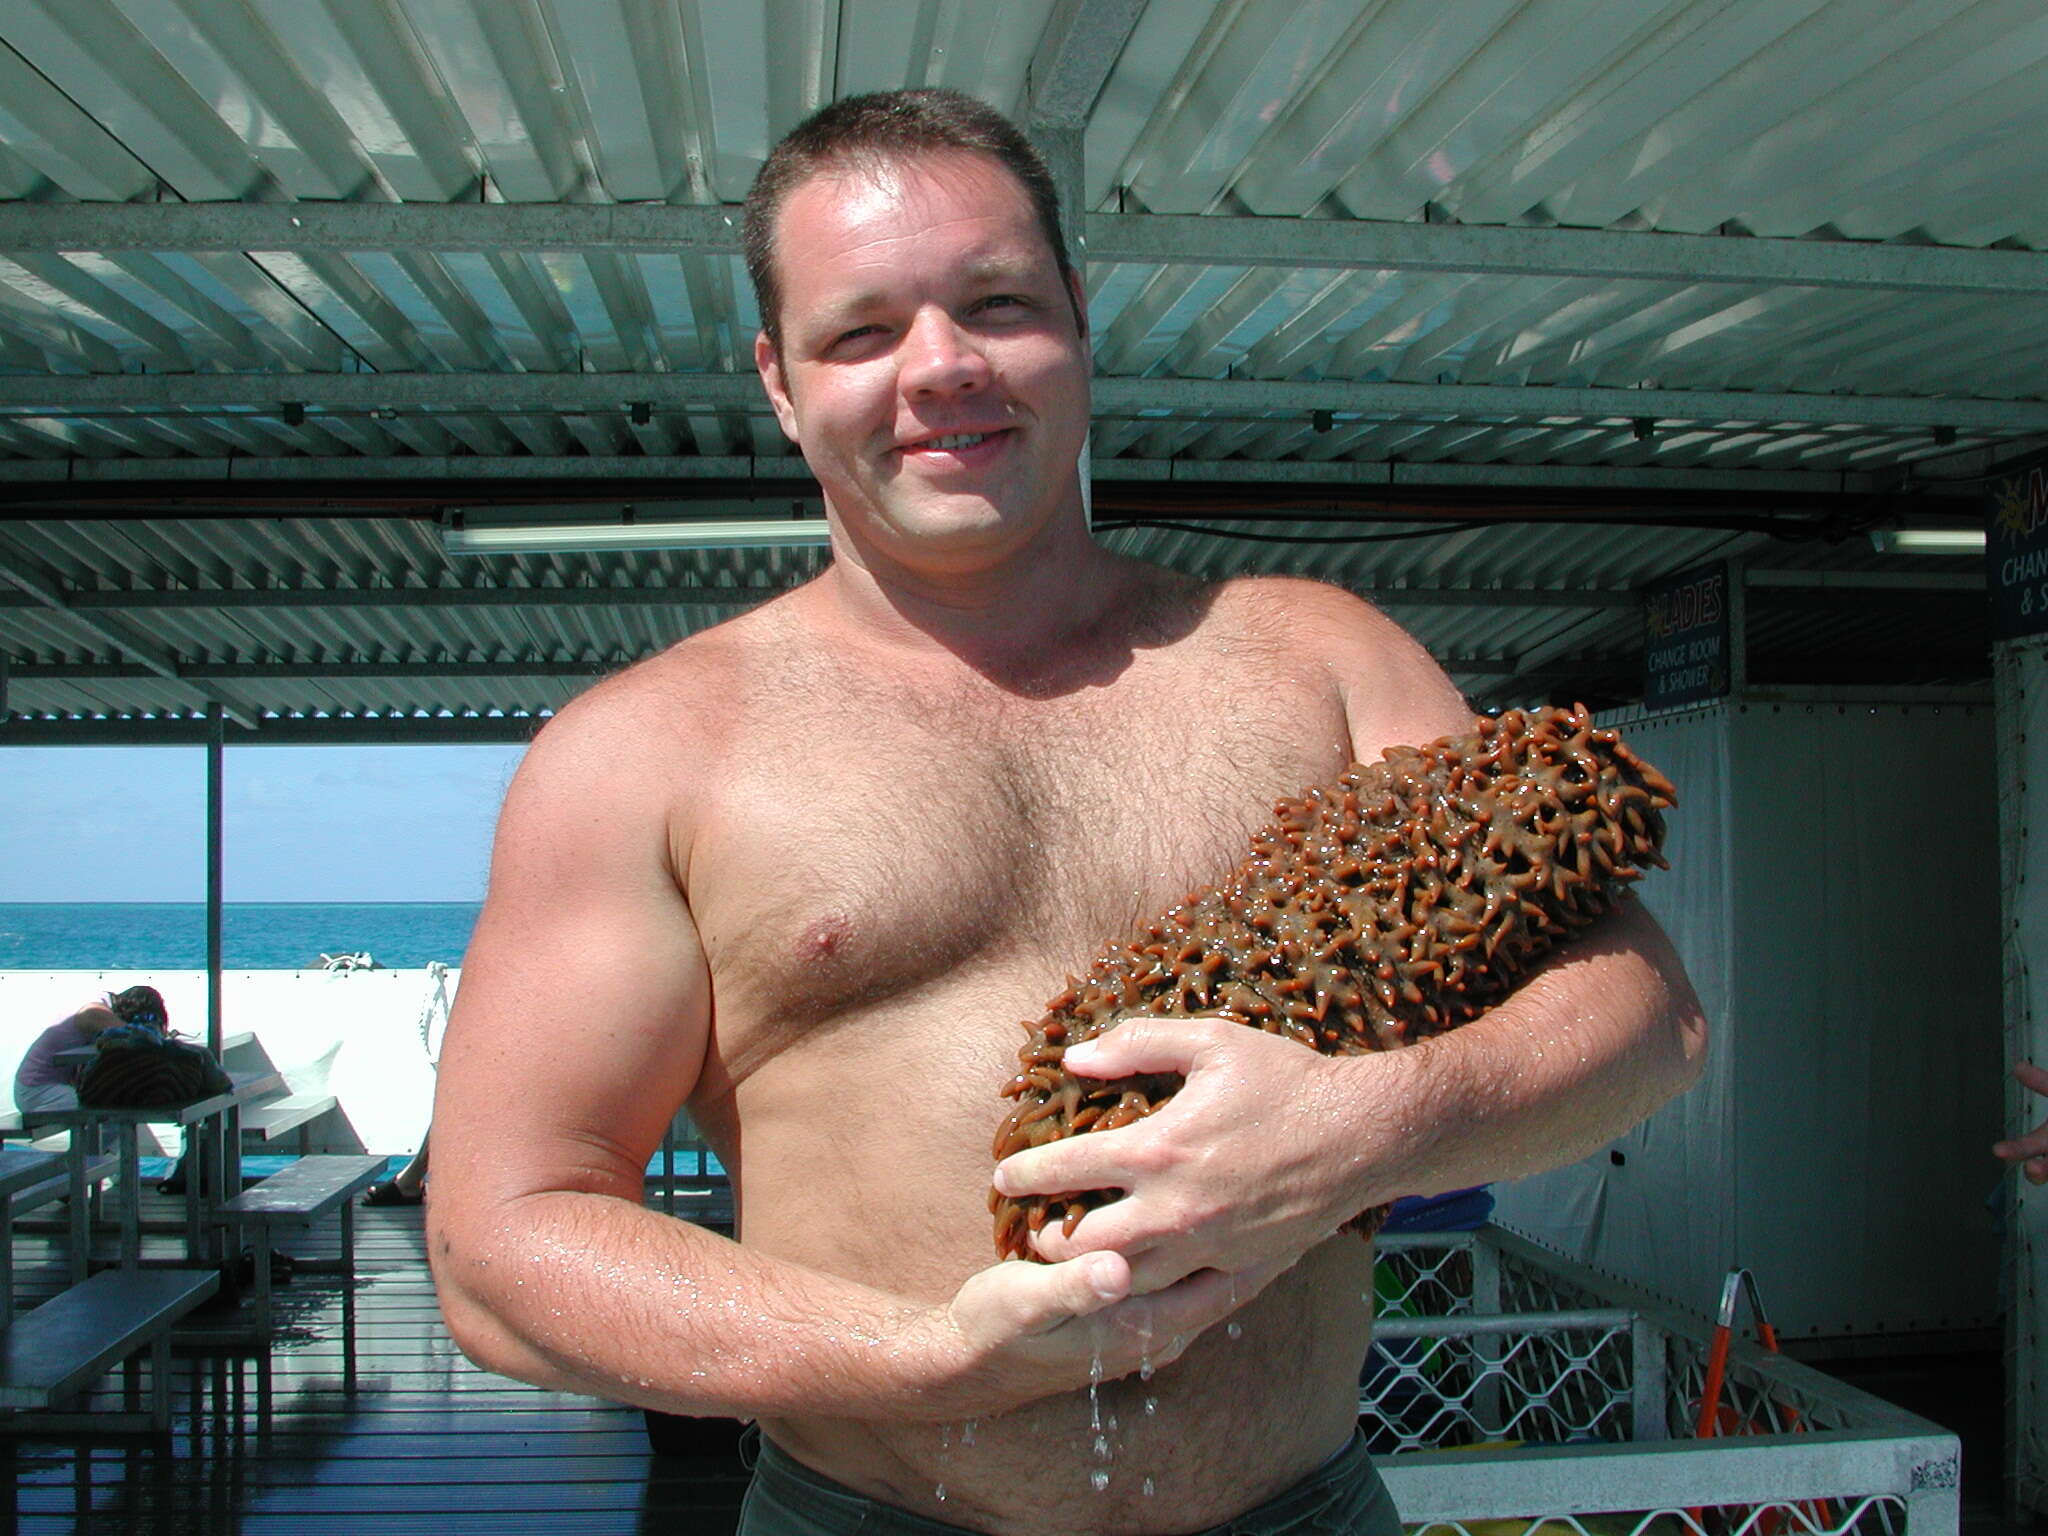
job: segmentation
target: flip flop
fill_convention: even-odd
[[[422,1204],[424,1197],[424,1191],[408,1194],[391,1181],[383,1181],[371,1185],[365,1192],[362,1203],[366,1206],[409,1206]]]

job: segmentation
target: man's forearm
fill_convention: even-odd
[[[508,1205],[495,1221],[462,1224],[491,1235],[466,1240],[458,1234],[435,1244],[435,1276],[452,1334],[472,1360],[502,1375],[682,1414],[742,1416],[815,1411],[822,1402],[863,1419],[936,1417],[947,1397],[948,1362],[935,1358],[927,1307],[817,1271],[762,1255],[708,1231],[609,1196],[564,1191],[532,1196]]]
[[[1118,1256],[1096,1255],[1055,1266],[1001,1262],[967,1277],[948,1302],[928,1305],[757,1252],[612,1196],[561,1191],[527,1196],[434,1228],[431,1242],[444,1316],[462,1349],[484,1367],[519,1378],[677,1413],[750,1417],[808,1414],[916,1422],[980,1417],[1176,1358],[1187,1344],[1255,1295],[1283,1266],[1241,1276],[1205,1274],[1162,1293],[1133,1299],[1130,1267]]]
[[[1586,935],[1491,1013],[1457,1030],[1384,1057],[1353,1058],[1347,1065],[1365,1072],[1382,1070],[1394,1080],[1377,1085],[1368,1114],[1398,1113],[1410,1141],[1408,1151],[1369,1172],[1368,1204],[1405,1194],[1425,1194],[1534,1173],[1575,1161],[1628,1129],[1695,1080],[1705,1060],[1705,1023],[1682,967],[1656,924],[1632,902]]]

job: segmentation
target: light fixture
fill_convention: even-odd
[[[1880,553],[1897,553],[1966,556],[1982,555],[1985,545],[1985,534],[1982,528],[1956,526],[1939,528],[1929,527],[1883,528],[1873,529],[1870,534],[1872,544]]]
[[[733,520],[616,521],[561,524],[529,523],[448,526],[440,531],[444,549],[449,555],[472,555],[673,549],[677,550],[758,547],[823,546],[829,543],[829,523],[822,517],[784,518],[752,518]]]

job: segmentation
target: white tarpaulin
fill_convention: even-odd
[[[1711,1310],[1727,1267],[1752,1267],[1780,1332],[1828,1335],[1902,1333],[1990,1326],[1997,1313],[1996,1165],[1986,1153],[1998,1116],[2000,1073],[1991,712],[1979,706],[1725,705],[1627,725],[1631,737],[1681,788],[1667,848],[1674,868],[1646,880],[1642,899],[1672,935],[1702,997],[1714,1036],[1709,1064],[1699,1088],[1593,1159],[1502,1192],[1501,1219],[1589,1263],[1644,1284],[1696,1312]]]

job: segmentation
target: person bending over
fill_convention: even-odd
[[[1064,253],[1051,184],[1021,134],[967,97],[924,91],[843,100],[799,126],[765,162],[748,201],[746,244],[763,326],[754,353],[770,406],[823,487],[834,561],[809,584],[667,650],[584,693],[538,735],[509,792],[440,1072],[429,1246],[445,1317],[460,1347],[489,1370],[667,1412],[754,1419],[763,1442],[741,1529],[1183,1533],[1208,1527],[1395,1530],[1395,1517],[1356,1438],[1357,1375],[1370,1338],[1373,1247],[1339,1225],[1382,1201],[1513,1176],[1583,1157],[1692,1081],[1703,1057],[1703,1019],[1667,941],[1634,903],[1589,930],[1486,1019],[1403,1052],[1335,1060],[1221,1020],[1131,1021],[1094,1046],[1087,1073],[1185,1073],[1172,1105],[1128,1129],[1020,1152],[993,1173],[1006,1193],[1060,1191],[1067,1155],[1116,1156],[1119,1199],[1026,1262],[992,1263],[989,1146],[1025,1020],[1105,943],[1235,863],[1272,803],[1397,744],[1471,729],[1461,696],[1413,640],[1355,596],[1303,580],[1199,581],[1113,554],[1089,536],[1077,467],[1088,429],[1090,356],[1083,290]],[[641,1170],[684,1103],[735,1182],[737,1241],[643,1208]]]
[[[123,1022],[110,1006],[111,998],[89,1003],[41,1032],[18,1064],[12,1086],[15,1108],[22,1112],[62,1111],[79,1107],[77,1087],[89,1058],[64,1058],[62,1053],[90,1048],[103,1030]]]

